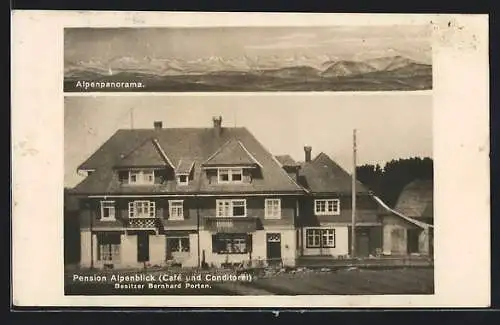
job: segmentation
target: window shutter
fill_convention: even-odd
[[[151,201],[150,203],[150,207],[149,216],[154,217],[156,216],[156,206],[154,201]]]
[[[129,202],[128,205],[128,216],[129,218],[133,218],[134,216],[134,202]]]
[[[217,237],[214,233],[212,236],[212,252],[214,253],[218,253],[219,249],[218,244]]]
[[[94,206],[95,215],[95,219],[97,220],[101,220],[102,216],[102,214],[101,203],[99,203]]]
[[[252,236],[253,235],[249,234],[247,236],[247,252],[252,252],[252,246],[253,248],[252,240]]]

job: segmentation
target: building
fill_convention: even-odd
[[[184,267],[217,266],[252,262],[267,265],[274,263],[293,267],[300,256],[346,257],[351,255],[352,180],[350,175],[323,152],[311,159],[312,147],[304,146],[305,162],[296,162],[288,155],[274,156],[245,128],[222,127],[222,117],[215,117],[211,128],[163,128],[162,122],[155,122],[153,128],[119,130],[78,167],[79,172],[88,175],[70,193],[79,200],[80,246],[80,266],[102,268],[134,268],[148,266],[179,265]],[[384,220],[389,220],[389,214],[402,217],[381,207],[382,202],[366,189],[360,182],[356,183],[356,255],[362,257],[380,254],[387,242],[382,237],[385,233]]]
[[[384,232],[383,252],[387,255],[418,255],[433,256],[433,239],[434,235],[433,216],[433,184],[432,180],[415,180],[404,187],[398,198],[395,208],[392,209],[387,206],[378,198],[381,208],[381,216]]]
[[[147,265],[179,264],[183,266],[198,266],[204,263],[217,266],[251,260],[282,260],[286,264],[293,265],[297,252],[295,233],[298,201],[305,191],[282,167],[277,160],[255,138],[246,128],[225,128],[220,117],[213,119],[213,128],[163,128],[161,122],[155,122],[153,129],[119,130],[79,167],[80,172],[86,172],[88,176],[72,190],[80,199],[81,266],[110,267],[135,267]]]
[[[298,181],[308,193],[301,198],[300,209],[301,213],[298,220],[300,256],[329,256],[344,257],[351,255],[352,197],[352,177],[326,154],[322,152],[311,160],[312,149],[310,146],[304,146],[305,159],[298,172]],[[355,248],[357,257],[364,257],[377,255],[381,247],[381,238],[382,232],[381,223],[378,217],[378,205],[373,196],[364,185],[357,181],[356,186]]]

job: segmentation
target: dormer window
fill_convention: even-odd
[[[194,160],[188,159],[180,159],[176,168],[175,167],[175,172],[177,183],[177,185],[188,185],[190,176],[192,172],[194,165]]]
[[[129,173],[129,184],[143,185],[154,184],[154,170],[148,170],[131,170]]]
[[[243,178],[243,173],[242,168],[219,168],[218,171],[218,182],[221,183],[238,183],[242,182]]]
[[[189,178],[187,174],[180,174],[182,175],[177,175],[177,184],[180,185],[188,185],[189,181]]]

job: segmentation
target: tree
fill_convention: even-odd
[[[413,158],[393,160],[386,163],[383,169],[378,165],[364,165],[356,167],[357,175],[357,179],[364,184],[385,202],[390,206],[394,207],[401,192],[407,184],[417,179],[433,179],[433,160],[430,158],[423,158],[413,157]]]

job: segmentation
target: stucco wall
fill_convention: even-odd
[[[90,266],[91,262],[91,235],[90,231],[81,231],[80,234],[81,251],[80,256],[80,264],[82,267],[86,267]]]
[[[409,222],[393,215],[391,215],[382,217],[383,223],[383,253],[386,255],[403,255],[408,254],[408,229],[417,229],[421,230],[418,239],[418,247],[419,251],[418,254],[429,254],[429,243],[430,239],[428,230],[424,230]]]
[[[188,255],[182,262],[182,266],[185,267],[197,267],[198,265],[198,234],[189,234],[189,236],[190,250]]]
[[[422,254],[428,255],[429,253],[429,247],[431,239],[431,238],[430,234],[428,230],[424,231],[422,231],[419,236],[419,253]]]
[[[206,231],[200,231],[200,237],[201,257],[204,250],[205,262],[209,264],[214,264],[215,266],[219,266],[223,263],[227,262],[232,263],[238,263],[253,260],[260,260],[265,261],[267,257],[267,233],[281,233],[281,255],[284,265],[289,266],[294,266],[297,254],[296,251],[296,233],[294,229],[278,230],[260,230],[252,233],[252,252],[244,254],[221,254],[213,253],[212,248],[212,232]]]
[[[164,235],[160,235],[150,234],[149,237],[149,263],[154,266],[160,266],[165,264],[166,256],[166,238]]]

